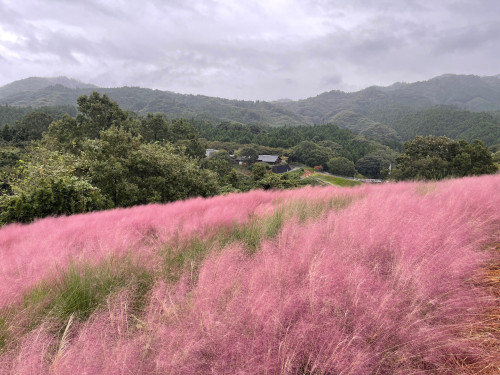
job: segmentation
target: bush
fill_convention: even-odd
[[[23,193],[12,195],[5,195],[0,198],[0,224],[4,224],[12,222],[21,222],[25,223],[30,222],[37,218],[56,215],[67,215],[103,209],[111,207],[111,203],[102,193],[99,189],[93,186],[88,182],[75,177],[50,180],[41,180],[33,189]]]
[[[342,157],[337,157],[329,160],[327,164],[328,171],[333,174],[352,177],[356,174],[356,169],[354,163],[350,160],[346,158]]]

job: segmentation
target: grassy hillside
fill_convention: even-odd
[[[487,264],[499,264],[499,254],[491,249],[500,242],[500,175],[429,183],[404,183],[350,188],[322,187],[270,192],[261,191],[108,211],[76,216],[44,219],[27,226],[11,225],[0,229],[0,374],[42,373],[171,374],[323,374],[494,373],[498,367],[498,300],[491,294],[495,270]]]

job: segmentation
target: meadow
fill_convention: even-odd
[[[427,183],[409,182],[351,187],[311,187],[282,191],[258,191],[106,211],[39,220],[29,225],[12,224],[0,229],[0,374],[447,374],[468,373],[495,374],[500,372],[500,308],[499,304],[500,234],[500,174]]]

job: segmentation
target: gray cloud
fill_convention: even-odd
[[[469,53],[488,48],[500,48],[500,40],[498,36],[500,35],[500,22],[490,22],[492,23],[470,25],[452,30],[447,30],[438,41],[434,47],[436,53],[459,52]]]
[[[124,85],[149,87],[179,92],[245,99],[276,99],[284,97],[298,98],[310,96],[332,89],[353,90],[375,84],[387,85],[397,81],[423,80],[444,73],[498,74],[500,24],[497,20],[500,9],[500,2],[493,0],[468,1],[464,0],[382,0],[378,1],[360,0],[293,0],[241,2],[234,0],[148,0],[141,2],[127,2],[92,0],[24,1],[0,0],[0,85],[29,76],[66,75],[104,86]]]

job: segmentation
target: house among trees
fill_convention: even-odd
[[[267,163],[271,165],[276,165],[281,163],[281,157],[278,155],[259,155],[257,161],[260,162]]]
[[[274,165],[272,168],[272,172],[275,173],[279,174],[287,172],[291,170],[292,169],[289,164],[284,164],[280,165]]]

